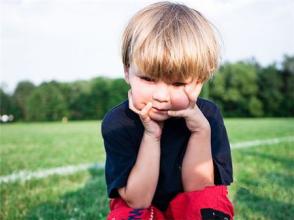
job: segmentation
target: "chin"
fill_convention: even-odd
[[[161,114],[153,112],[149,112],[151,113],[149,115],[152,120],[157,121],[164,121],[168,119],[169,118],[171,117],[165,114]]]

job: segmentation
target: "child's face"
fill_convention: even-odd
[[[132,64],[129,68],[125,70],[125,78],[126,82],[130,84],[133,99],[133,103],[134,107],[140,110],[149,102],[152,102],[152,108],[149,113],[149,116],[154,120],[159,121],[163,121],[169,118],[166,110],[181,110],[187,108],[189,105],[189,100],[184,90],[185,85],[189,84],[191,80],[187,80],[184,82],[173,82],[173,84],[168,84],[162,81],[157,81],[150,79],[150,77],[146,76],[135,68]]]

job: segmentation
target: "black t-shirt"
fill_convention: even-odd
[[[106,154],[106,160],[105,171],[108,195],[111,198],[119,197],[117,189],[126,186],[129,174],[136,161],[139,148],[143,135],[144,129],[143,125],[138,115],[128,108],[128,99],[108,112],[105,116],[102,123],[102,132]],[[178,118],[172,117],[165,121],[162,133],[161,140],[160,171],[158,183],[152,203],[154,205],[163,211],[167,208],[168,204],[179,192],[183,192],[183,188],[181,180],[181,166],[189,138],[191,134],[186,125],[184,118]],[[201,98],[197,98],[197,105],[209,122],[211,127],[211,138],[212,154],[214,166],[214,181],[216,185],[228,185],[233,181],[232,172],[232,165],[230,147],[222,116],[218,108],[213,102]]]

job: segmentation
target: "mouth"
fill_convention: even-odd
[[[168,110],[166,109],[159,109],[155,107],[152,108],[154,109],[158,112],[167,113]]]

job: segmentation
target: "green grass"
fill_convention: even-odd
[[[266,220],[275,219],[294,219],[294,190],[293,186],[294,180],[294,167],[293,160],[294,156],[293,142],[266,146],[253,147],[247,149],[233,150],[234,169],[235,179],[234,183],[231,188],[230,196],[235,206],[236,216],[239,219],[262,219]]]
[[[76,164],[94,162],[100,162],[104,161],[105,155],[104,157],[103,141],[101,137],[100,122],[96,121],[89,121],[87,122],[72,122],[64,124],[59,122],[43,123],[32,123],[26,124],[22,123],[1,125],[1,166],[0,175],[6,175],[18,170],[35,170],[45,168],[56,167],[71,164]]]
[[[255,118],[253,119],[231,119],[225,120],[226,127],[228,131],[229,138],[231,143],[233,143],[251,140],[260,139],[267,139],[283,137],[290,136],[294,135],[294,118],[266,118],[268,119],[260,118]]]
[[[100,130],[100,122],[88,121],[89,122],[51,123],[9,124],[0,126],[1,132],[1,169],[0,176],[7,175],[20,170],[35,170],[74,164],[98,162],[103,162],[105,157]],[[108,212],[108,203],[103,170],[89,170],[66,176],[51,176],[43,179],[1,184],[1,206],[0,219],[94,219],[104,219]],[[235,206],[236,219],[294,219],[293,161],[294,156],[293,147],[293,142],[265,146],[261,146],[242,149],[236,149],[232,151],[234,167],[234,183],[230,188],[230,197]],[[275,138],[290,136],[294,136],[294,119],[230,119],[225,121],[228,131],[230,141],[234,143],[251,140]]]
[[[0,219],[46,219],[50,220],[55,219],[104,219],[108,211],[107,203],[108,204],[104,179],[104,171],[90,170],[87,172],[82,172],[64,177],[60,176],[53,176],[39,180],[33,180],[23,183],[5,184],[1,189],[1,214]]]

